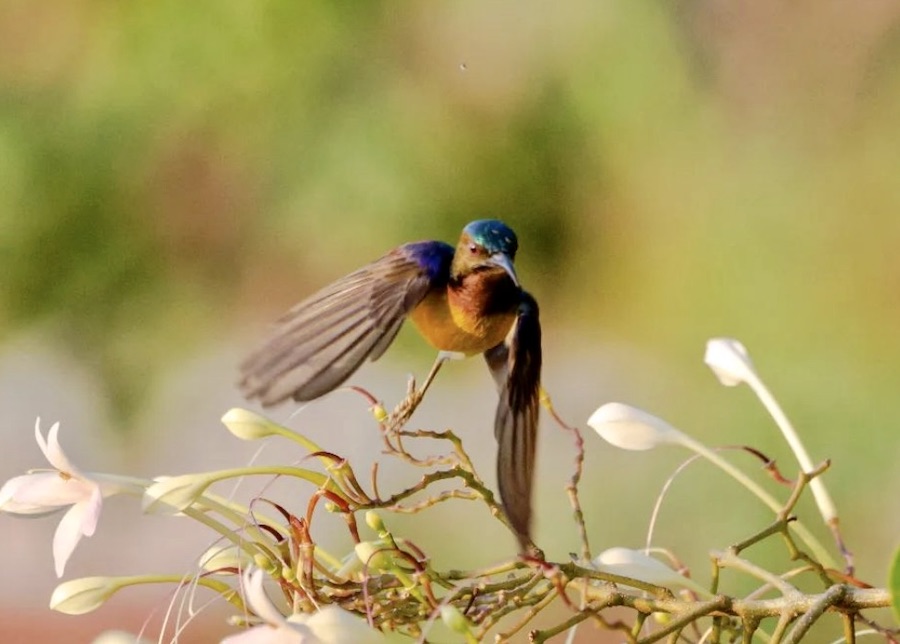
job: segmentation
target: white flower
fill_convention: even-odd
[[[708,341],[704,358],[704,362],[709,366],[723,385],[728,386],[736,386],[743,383],[749,383],[756,379],[756,373],[746,348],[738,340],[730,338],[713,338]]]
[[[622,449],[639,451],[652,449],[660,444],[682,442],[682,433],[661,419],[637,408],[625,404],[613,402],[604,404],[593,413],[587,422],[602,438],[613,445]]]
[[[340,644],[344,642],[358,642],[362,644],[383,642],[384,638],[380,632],[371,628],[362,620],[335,606],[327,606],[311,614],[296,614],[286,618],[279,612],[266,595],[263,585],[266,574],[262,569],[255,569],[246,573],[242,579],[244,594],[249,607],[264,623],[223,639],[221,644]]]
[[[663,563],[639,550],[635,550],[622,547],[614,547],[601,552],[591,563],[596,570],[639,580],[660,586],[677,586],[690,588],[705,596],[709,593],[691,580],[685,577]]]
[[[70,506],[59,523],[53,539],[53,552],[56,576],[62,576],[66,563],[82,536],[91,536],[95,531],[102,507],[103,496],[119,492],[110,486],[103,490],[98,481],[84,475],[66,457],[58,441],[59,422],[52,426],[45,441],[40,429],[40,418],[35,424],[35,434],[39,447],[54,470],[34,472],[11,479],[0,488],[0,511],[16,514],[44,514]]]

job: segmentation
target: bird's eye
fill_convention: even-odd
[[[469,251],[473,254],[477,254],[478,252],[478,246],[475,244],[470,244],[469,247]]]

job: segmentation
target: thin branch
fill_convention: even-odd
[[[710,555],[717,560],[720,566],[737,569],[751,575],[776,588],[787,598],[794,598],[800,595],[800,591],[783,579],[765,569],[737,556],[731,552],[714,552]]]
[[[816,621],[831,607],[840,601],[846,592],[847,587],[842,585],[835,585],[830,588],[816,600],[796,623],[785,639],[785,644],[796,644]]]
[[[576,452],[574,463],[573,473],[566,487],[566,491],[573,509],[573,516],[582,546],[581,551],[581,558],[585,561],[590,561],[592,557],[583,511],[580,502],[578,487],[583,473],[584,453],[584,441],[579,429],[564,422],[555,409],[548,393],[541,387],[541,402],[561,428],[572,434]]]
[[[730,598],[724,596],[720,596],[711,600],[700,602],[691,602],[692,606],[688,609],[683,611],[665,627],[638,641],[642,644],[648,644],[659,640],[671,633],[682,630],[685,626],[693,622],[702,617],[709,615],[714,612],[726,611],[731,602]]]

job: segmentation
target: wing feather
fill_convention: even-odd
[[[340,386],[367,358],[374,360],[381,356],[397,335],[406,316],[449,271],[452,248],[442,244],[432,248],[426,264],[417,253],[424,246],[420,243],[402,246],[374,262],[325,287],[291,309],[279,319],[269,339],[241,365],[242,376],[239,385],[246,397],[259,399],[265,407],[292,398],[299,401],[312,400]]]
[[[532,511],[532,492],[538,423],[541,362],[541,333],[537,303],[531,296],[523,291],[516,321],[505,342],[484,353],[500,392],[500,397],[495,418],[495,434],[498,444],[497,476],[500,495],[506,513],[519,538],[521,547],[526,550],[531,543],[530,530]]]

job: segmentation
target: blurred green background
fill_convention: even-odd
[[[700,362],[707,337],[740,337],[816,457],[834,460],[827,477],[863,579],[883,586],[888,558],[900,535],[900,341],[900,5],[886,0],[722,3],[709,0],[464,3],[229,1],[117,3],[81,0],[7,0],[0,7],[0,404],[3,436],[17,437],[2,462],[4,479],[41,462],[30,435],[34,416],[63,421],[63,445],[113,445],[106,469],[155,472],[143,457],[161,434],[181,439],[238,403],[234,367],[268,322],[300,297],[404,241],[426,238],[454,239],[467,220],[489,216],[505,219],[520,235],[519,276],[541,302],[545,339],[545,383],[564,417],[579,424],[601,403],[621,399],[662,416],[709,444],[750,443],[777,458],[788,475],[796,468],[775,429],[747,390],[723,390]],[[658,488],[684,453],[623,454],[588,436],[586,510],[595,548],[639,544]],[[672,546],[705,575],[705,554],[761,527],[769,517],[756,502],[696,465],[666,504],[657,541]],[[578,548],[562,489],[572,461],[568,437],[544,422],[537,535],[557,559]],[[478,392],[478,414],[490,422],[493,391],[480,364],[441,373],[446,408],[431,423],[455,427],[461,392]],[[406,372],[424,373],[431,361],[425,346],[406,334],[386,359],[396,374],[355,378],[392,402],[403,392]],[[421,538],[437,552],[471,549],[464,532],[446,544],[425,530]],[[193,451],[181,470],[240,464]],[[494,446],[487,429],[472,428],[489,477]],[[40,544],[44,596],[49,596],[49,542]],[[99,470],[95,448],[83,446],[79,461]],[[81,398],[80,416],[57,402],[66,396]],[[23,525],[4,517],[0,530],[12,535]],[[819,528],[811,503],[800,507],[809,524]],[[494,559],[512,545],[500,530]]]

